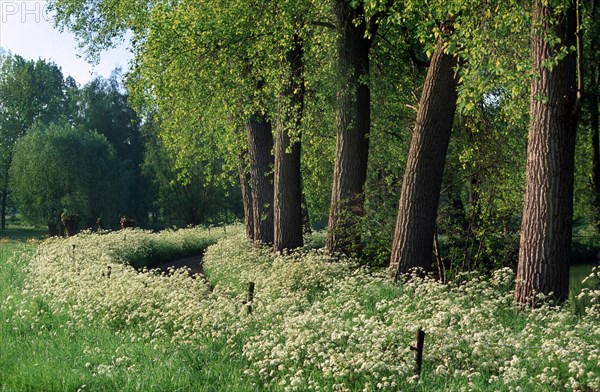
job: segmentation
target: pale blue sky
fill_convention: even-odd
[[[108,77],[116,66],[121,66],[124,72],[128,67],[128,61],[132,56],[126,49],[126,45],[114,50],[103,52],[99,65],[91,65],[83,57],[77,57],[80,53],[73,35],[66,32],[62,33],[53,28],[51,18],[45,11],[45,1],[31,0],[0,0],[0,46],[4,49],[28,59],[36,60],[40,58],[53,61],[61,68],[64,76],[71,75],[81,86],[97,75]]]

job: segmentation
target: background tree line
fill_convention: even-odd
[[[33,224],[48,225],[51,235],[61,232],[61,215],[74,214],[80,216],[82,227],[95,227],[97,219],[101,217],[106,227],[118,226],[120,214],[130,217],[144,225],[153,224],[158,226],[198,224],[213,220],[222,220],[237,213],[236,193],[226,184],[209,184],[201,174],[196,174],[185,181],[179,181],[173,159],[155,136],[159,124],[152,120],[142,121],[128,102],[128,93],[121,84],[119,71],[115,71],[109,79],[97,78],[81,87],[70,77],[64,78],[60,69],[56,64],[44,60],[28,61],[17,55],[2,52],[0,74],[0,105],[1,191],[2,196],[1,217],[2,229],[6,228],[7,216],[19,214]]]
[[[239,180],[248,235],[253,241],[272,245],[275,252],[302,246],[306,221],[327,226],[326,250],[361,257],[374,263],[389,264],[396,280],[415,267],[436,268],[441,279],[456,271],[519,264],[516,300],[524,303],[535,293],[551,293],[558,299],[566,297],[573,222],[579,227],[598,227],[597,73],[597,6],[570,0],[520,2],[459,0],[453,1],[259,1],[149,2],[123,1],[118,9],[107,5],[109,1],[53,0],[58,25],[74,31],[92,57],[128,32],[135,57],[127,82],[140,115],[159,123],[156,144],[164,147],[178,178],[187,183],[200,173],[211,185]]]

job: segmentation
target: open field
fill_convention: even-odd
[[[513,273],[501,269],[489,278],[467,273],[446,286],[429,279],[416,279],[399,286],[390,283],[384,274],[359,267],[350,260],[333,260],[318,250],[305,249],[289,256],[273,257],[267,249],[254,249],[243,238],[242,228],[235,227],[216,234],[196,229],[151,234],[137,229],[105,235],[85,234],[69,239],[54,239],[40,243],[1,242],[0,265],[0,390],[99,391],[334,390],[495,390],[572,390],[591,391],[600,389],[600,309],[591,301],[598,296],[597,282],[587,281],[588,288],[576,300],[561,307],[543,306],[535,311],[516,309],[512,303]],[[181,255],[190,243],[203,243],[206,248],[204,266],[210,285],[202,278],[192,279],[183,271],[167,276],[151,272],[141,273],[128,265],[146,258],[166,258],[171,254]],[[410,349],[419,326],[427,332],[421,378],[413,375],[413,354]],[[245,303],[249,282],[254,282],[256,290],[252,304]]]

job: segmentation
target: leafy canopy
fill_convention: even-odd
[[[13,162],[10,171],[11,187],[21,212],[31,222],[40,224],[59,223],[60,216],[63,211],[79,214],[84,221],[92,221],[99,217],[117,215],[120,202],[118,191],[114,190],[119,181],[119,167],[114,148],[108,142],[105,137],[94,132],[76,129],[65,123],[46,125],[37,122],[27,134],[16,144]]]

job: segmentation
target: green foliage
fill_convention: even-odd
[[[55,64],[41,60],[33,61],[27,61],[17,55],[9,55],[1,52],[0,57],[0,190],[8,196],[9,186],[9,170],[13,157],[15,144],[35,121],[45,122],[57,120],[66,113],[63,78],[60,68]],[[2,201],[2,229],[4,229],[6,207],[10,198],[8,197]]]
[[[231,212],[235,217],[243,214],[239,188],[229,182],[215,181],[215,177],[226,174],[219,174],[227,168],[215,159],[203,159],[203,157],[192,157],[193,161],[185,164],[189,171],[184,172],[177,163],[177,157],[173,151],[168,149],[163,141],[159,136],[161,126],[154,117],[150,117],[144,126],[145,155],[143,165],[143,171],[148,179],[150,178],[155,191],[153,217],[160,220],[184,226],[226,220]],[[212,173],[209,178],[205,174],[208,170]]]
[[[579,226],[575,225],[573,235],[573,241],[572,252],[573,258],[572,262],[575,264],[586,264],[590,265],[600,261],[600,236],[593,225],[585,223]]]
[[[170,261],[192,256],[198,256],[210,245],[214,243],[223,233],[216,228],[212,233],[208,230],[199,227],[179,230],[165,230],[156,235],[151,235],[148,231],[137,229],[130,229],[120,232],[107,233],[103,239],[110,251],[114,259],[138,269],[145,268],[149,269]]]
[[[575,224],[590,223],[594,222],[594,209],[589,207],[594,206],[594,199],[598,196],[594,194],[592,187],[593,165],[593,139],[588,110],[585,110],[582,115],[582,119],[577,131],[577,139],[575,161],[574,206],[574,220]],[[588,109],[585,105],[583,109]]]
[[[56,64],[42,60],[28,61],[17,55],[3,57],[0,72],[0,102],[2,102],[1,115],[3,136],[3,142],[14,142],[36,121],[48,122],[57,120],[67,112],[64,103],[64,84],[62,72]]]
[[[335,144],[335,96],[339,82],[336,77],[336,30],[331,3],[310,1],[242,2],[235,0],[173,3],[159,0],[148,2],[125,0],[115,7],[112,0],[53,0],[50,7],[57,11],[57,24],[74,32],[92,57],[130,33],[134,61],[126,79],[138,114],[148,123],[144,166],[157,196],[153,214],[180,224],[199,222],[240,210],[231,200],[239,196],[234,186],[238,158],[245,145],[245,124],[250,115],[259,112],[273,121],[290,109],[282,88],[287,83],[285,57],[296,34],[304,41],[306,94],[302,125],[292,133],[303,138],[302,172],[304,191],[311,221],[319,228],[326,226],[331,190]],[[429,58],[438,39],[442,39],[445,51],[458,57],[459,96],[456,126],[447,163],[438,222],[441,256],[455,271],[473,269],[489,270],[514,264],[522,204],[529,88],[531,78],[530,35],[540,26],[532,26],[531,4],[515,1],[442,0],[391,2],[364,0],[365,18],[378,15],[378,27],[371,53],[370,80],[363,80],[371,89],[371,125],[368,178],[365,190],[365,218],[356,230],[362,231],[364,258],[369,265],[385,265],[396,220],[397,199],[425,70],[420,64]],[[579,136],[575,201],[576,222],[589,223],[593,195],[588,183],[590,147],[586,130]],[[88,102],[101,101],[100,107],[111,110],[85,113],[87,124],[101,132],[103,113],[118,112],[118,118],[135,119],[131,112],[110,106],[124,98],[114,89],[97,82],[83,89]],[[586,3],[583,11],[587,48],[596,41],[597,21]],[[557,45],[549,65],[567,51],[553,36],[546,37]],[[115,128],[105,133],[118,152],[127,145],[110,136]],[[566,1],[553,1],[556,15],[565,7]],[[587,65],[594,66],[596,53],[589,49]]]
[[[72,98],[77,106],[72,113],[74,123],[81,128],[95,131],[105,136],[110,144],[114,147],[123,179],[121,192],[124,198],[121,213],[129,217],[134,217],[142,224],[146,223],[151,195],[147,190],[150,186],[149,181],[142,173],[141,168],[145,153],[141,129],[140,120],[129,102],[129,95],[120,81],[120,69],[115,69],[109,79],[96,78],[81,88],[72,90]]]
[[[98,217],[108,218],[117,216],[122,197],[119,193],[119,169],[114,150],[103,136],[93,132],[78,130],[66,124],[57,124],[45,125],[38,123],[16,144],[14,159],[11,168],[11,188],[22,213],[30,222],[38,224],[59,224],[62,211],[67,210],[80,215],[86,224],[91,224]]]
[[[494,103],[482,104],[471,115],[460,118],[455,129],[455,136],[450,145],[438,217],[438,231],[441,235],[441,256],[455,271],[466,271],[476,269],[488,271],[501,267],[513,267],[517,261],[519,240],[520,218],[522,212],[523,192],[526,156],[526,130],[506,124],[498,114],[501,109]]]
[[[174,168],[180,180],[187,181],[193,175],[199,175],[209,184],[230,183],[234,180],[238,154],[245,144],[244,129],[248,117],[255,112],[263,112],[272,118],[286,102],[279,98],[286,78],[282,56],[292,44],[292,36],[297,32],[305,43],[307,91],[305,117],[301,131],[310,145],[307,156],[319,159],[305,159],[307,202],[316,220],[322,220],[327,214],[329,187],[323,176],[331,176],[332,165],[327,158],[333,156],[330,143],[323,143],[323,136],[331,139],[334,114],[327,104],[334,99],[330,90],[325,93],[320,86],[334,84],[332,59],[334,36],[321,26],[311,25],[313,21],[322,22],[328,19],[328,4],[320,2],[280,2],[267,4],[232,1],[220,2],[167,4],[159,1],[143,8],[135,1],[122,2],[119,7],[87,7],[85,2],[58,0],[51,3],[59,11],[57,22],[75,32],[83,44],[93,52],[109,44],[112,38],[120,36],[127,28],[133,32],[132,49],[136,55],[133,69],[128,78],[131,90],[144,114],[154,113],[161,125],[159,135],[169,154],[174,157]],[[222,171],[213,172],[213,167],[224,167]],[[103,17],[98,19],[94,10],[99,10]]]

